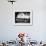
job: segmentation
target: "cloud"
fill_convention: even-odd
[[[18,14],[17,18],[28,18],[26,19],[30,18],[30,16],[23,13],[19,14]]]

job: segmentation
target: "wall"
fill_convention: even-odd
[[[7,0],[0,0],[0,40],[9,40],[13,39],[14,40],[17,36],[18,32],[25,32],[30,34],[32,39],[35,40],[39,41],[42,40],[44,40],[42,41],[46,40],[46,35],[45,37],[46,33],[46,0],[17,0],[15,4],[14,2],[13,6],[11,3],[7,2]],[[33,13],[33,25],[31,26],[15,26],[14,23],[14,14],[16,10],[24,10],[25,9],[32,9]],[[12,9],[13,9],[13,10],[12,11]]]

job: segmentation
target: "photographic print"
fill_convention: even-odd
[[[32,12],[28,11],[16,11],[15,14],[15,24],[18,25],[32,25]]]

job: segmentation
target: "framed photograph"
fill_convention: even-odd
[[[30,10],[27,11],[25,10],[21,11],[16,11],[15,14],[15,25],[22,26],[28,26],[32,25],[32,11]]]

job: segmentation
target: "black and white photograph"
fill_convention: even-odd
[[[19,11],[21,12],[18,11],[16,12],[15,13],[15,24],[18,25],[32,25],[32,12],[28,11]]]

